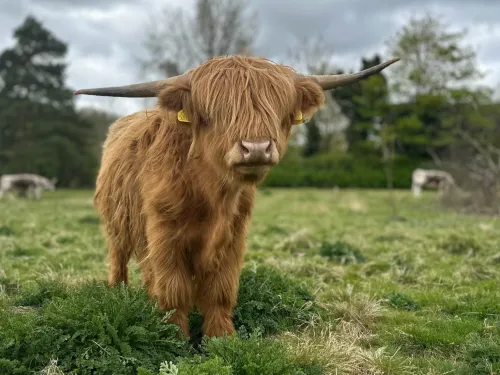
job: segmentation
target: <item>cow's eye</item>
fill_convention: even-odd
[[[201,126],[207,126],[209,125],[209,121],[207,117],[200,115],[199,120],[200,127]]]

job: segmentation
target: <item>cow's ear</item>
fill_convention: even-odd
[[[193,102],[191,96],[191,88],[189,82],[185,82],[170,86],[168,86],[158,94],[158,103],[160,108],[166,111],[176,111],[177,123],[181,125],[186,129],[190,129],[192,132],[192,139],[190,147],[188,151],[187,158],[193,157],[196,143],[198,138],[197,132],[199,128],[200,119],[193,107]]]
[[[295,81],[295,85],[297,92],[297,112],[301,112],[304,120],[306,121],[312,117],[324,104],[325,100],[325,94],[323,89],[315,82],[309,79],[305,78],[300,78]]]
[[[180,83],[175,85],[169,86],[161,91],[158,96],[158,103],[160,108],[167,111],[175,111],[178,123],[184,125],[199,125],[200,119],[197,113],[194,109],[191,94],[191,88],[189,83]]]
[[[158,95],[158,103],[160,107],[165,110],[175,111],[178,112],[184,109],[188,106],[190,106],[190,89],[189,85],[185,84],[183,85],[177,85],[169,86],[162,90]]]

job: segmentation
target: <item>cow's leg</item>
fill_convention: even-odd
[[[201,253],[195,263],[197,285],[196,302],[204,318],[203,329],[204,335],[211,337],[219,337],[226,334],[231,335],[235,332],[232,316],[232,310],[236,306],[240,275],[241,269],[243,264],[245,248],[245,232],[246,222],[243,218],[240,222],[234,225],[234,231],[232,240],[225,246],[221,249],[215,250],[212,254],[218,254],[216,262],[211,264],[207,261],[206,254]],[[210,251],[210,249],[204,249],[204,251]]]
[[[24,197],[28,199],[33,199],[33,190],[32,186],[30,186],[26,188],[21,188],[19,191],[19,196]]]
[[[237,293],[239,284],[240,268],[238,264],[233,262],[223,262],[221,266],[220,270],[215,272],[201,272],[197,274],[197,303],[204,318],[203,327],[203,334],[210,337],[219,337],[225,334],[231,335],[235,332],[232,317],[232,311],[236,304],[237,300]]]
[[[130,252],[125,249],[111,243],[110,243],[108,252],[109,256],[108,285],[112,287],[123,283],[128,286],[129,285],[128,272],[128,267],[127,265],[130,259]]]
[[[41,198],[42,190],[40,187],[34,187],[33,190],[34,197],[37,201],[38,200]]]
[[[232,317],[232,311],[236,304],[241,266],[242,262],[237,259],[236,254],[232,253],[225,257],[217,269],[203,271],[202,267],[196,274],[197,282],[197,292],[196,296],[197,304],[204,318],[203,327],[203,334],[210,337],[214,336],[219,337],[225,334],[231,335],[235,332]]]
[[[109,264],[108,273],[108,284],[112,287],[124,283],[125,285],[129,285],[128,272],[128,263],[130,260],[132,252],[131,249],[131,244],[128,238],[125,234],[119,235],[110,235],[108,237],[108,260]]]
[[[179,325],[183,331],[185,336],[189,338],[189,333],[188,314],[192,306],[193,283],[192,276],[186,257],[186,246],[183,240],[173,233],[179,233],[179,230],[170,229],[167,222],[158,217],[149,217],[146,228],[148,247],[148,256],[146,266],[146,270],[152,273],[154,284],[151,289],[153,293],[158,299],[159,308],[164,311],[176,310],[170,320],[172,322]]]
[[[141,275],[142,287],[147,288],[149,294],[152,295],[154,294],[154,286],[155,284],[153,271],[150,262],[146,259],[141,259],[140,261]]]
[[[446,181],[443,180],[438,183],[438,197],[442,198],[445,194],[446,193],[448,193],[448,189],[449,187]]]
[[[154,276],[152,268],[151,263],[147,256],[148,253],[147,248],[147,242],[145,238],[141,243],[140,249],[138,252],[138,263],[141,270],[142,287],[147,288],[149,295],[152,296],[154,295]]]
[[[421,194],[421,186],[419,184],[415,183],[413,183],[412,186],[412,190],[413,194],[415,197],[419,197]]]
[[[18,190],[13,188],[6,191],[6,194],[10,200],[14,200],[18,198]]]

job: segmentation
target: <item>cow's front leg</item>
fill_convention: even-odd
[[[236,305],[239,282],[240,270],[237,264],[233,262],[228,262],[221,265],[220,269],[216,271],[209,271],[197,273],[197,304],[204,319],[203,326],[203,334],[210,337],[214,336],[219,337],[225,334],[231,335],[235,332],[232,317],[232,310]]]
[[[147,264],[152,275],[152,280],[153,284],[150,289],[158,299],[159,308],[163,311],[176,310],[170,321],[179,325],[182,329],[186,337],[189,337],[189,330],[188,315],[192,305],[193,287],[192,276],[186,261],[186,255],[184,242],[180,238],[173,235],[176,231],[169,227],[168,223],[160,218],[156,217],[148,220],[147,227],[148,255]]]
[[[419,197],[421,194],[421,186],[419,184],[413,183],[412,186],[412,190],[413,194],[415,197]]]
[[[236,304],[241,268],[242,268],[245,248],[244,235],[240,232],[226,245],[212,251],[204,249],[214,255],[217,259],[211,262],[203,261],[207,255],[199,257],[195,267],[196,273],[196,301],[201,313],[204,317],[203,330],[203,334],[210,337],[219,337],[226,334],[231,335],[235,332],[232,316],[232,311]]]

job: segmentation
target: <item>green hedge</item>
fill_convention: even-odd
[[[273,168],[262,186],[267,187],[313,187],[328,188],[337,186],[341,188],[385,188],[387,184],[383,163],[379,157],[370,157],[356,156],[349,154],[336,155],[332,154],[322,154],[307,158],[301,158],[294,155],[290,157],[285,157],[280,164]],[[395,158],[393,170],[393,181],[394,187],[408,189],[411,185],[411,175],[413,171],[422,161],[399,156]]]

